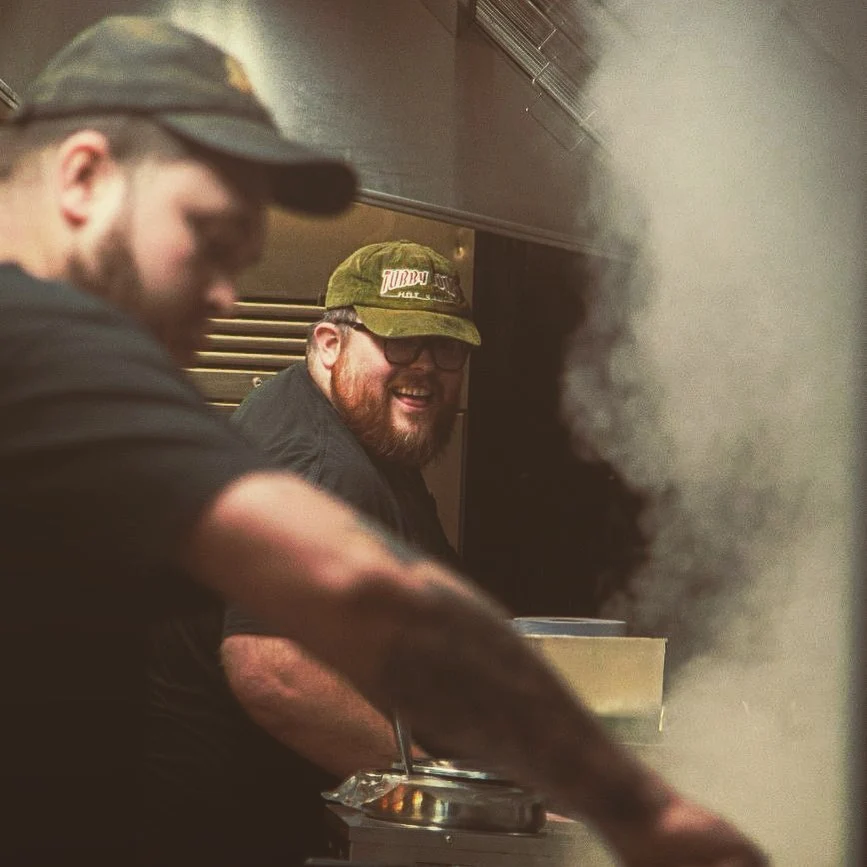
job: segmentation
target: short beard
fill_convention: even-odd
[[[166,317],[159,319],[147,313],[146,304],[147,294],[128,242],[128,236],[121,225],[110,230],[96,251],[96,260],[93,266],[87,266],[79,255],[73,255],[67,264],[66,277],[81,290],[101,298],[114,307],[131,316],[155,338],[169,353],[180,367],[191,365],[196,353],[182,338],[181,311],[176,311],[173,319]]]
[[[75,255],[69,261],[67,267],[67,277],[75,285],[85,292],[102,298],[117,308],[137,318],[140,317],[140,300],[142,293],[142,286],[138,272],[122,231],[115,228],[104,239],[97,253],[97,261],[94,268],[88,268],[79,256]]]
[[[422,469],[440,456],[450,440],[457,412],[456,405],[441,404],[430,425],[405,432],[394,430],[390,415],[390,399],[388,395],[374,394],[368,383],[345,370],[345,356],[341,355],[333,369],[332,386],[332,401],[349,429],[369,452],[386,461]]]

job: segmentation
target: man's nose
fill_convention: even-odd
[[[411,366],[415,368],[426,370],[432,370],[436,369],[435,359],[434,361],[433,351],[430,345],[423,345],[419,354]]]

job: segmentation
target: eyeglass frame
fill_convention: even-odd
[[[457,372],[463,369],[469,357],[472,347],[468,344],[455,338],[438,335],[433,335],[398,337],[385,337],[376,334],[359,321],[339,323],[354,330],[367,333],[381,342],[386,360],[391,364],[402,366],[413,364],[420,356],[424,349],[428,348],[435,366],[440,370],[447,372]],[[456,345],[463,349],[463,356],[457,367],[448,367],[443,365],[438,357],[437,348],[445,345]],[[410,341],[416,343],[413,355],[405,360],[397,361],[389,357],[389,348],[394,349],[396,342],[406,347]]]

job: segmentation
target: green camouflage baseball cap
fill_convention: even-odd
[[[282,206],[316,214],[340,213],[352,200],[356,191],[356,175],[347,164],[307,148],[283,136],[273,118],[256,95],[239,61],[213,44],[159,17],[111,16],[83,31],[57,54],[21,94],[21,105],[5,122],[26,123],[34,119],[123,114],[149,116],[176,135],[208,149],[269,168],[273,200]]]
[[[380,337],[446,336],[478,347],[481,342],[480,335],[471,318],[471,308],[464,295],[456,267],[450,260],[428,247],[406,240],[370,244],[354,252],[337,267],[329,279],[325,302],[326,309],[352,305],[363,325]]]

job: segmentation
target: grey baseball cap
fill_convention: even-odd
[[[355,196],[357,181],[353,170],[347,163],[310,149],[284,136],[254,91],[240,62],[217,46],[159,17],[110,16],[82,32],[57,54],[21,94],[21,105],[5,122],[24,123],[34,119],[125,113],[149,116],[176,135],[214,151],[269,168],[273,199],[282,206],[315,214],[334,214],[346,208]]]

